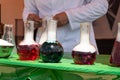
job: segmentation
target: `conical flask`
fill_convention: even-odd
[[[47,24],[48,24],[47,27],[48,32],[46,33],[48,33],[47,36],[47,40],[41,45],[40,52],[40,56],[43,62],[56,63],[60,61],[63,55],[64,51],[62,45],[58,42],[56,38],[58,36],[56,36],[57,22],[56,20],[50,19]]]
[[[10,43],[15,44],[15,41],[13,35],[13,25],[9,24],[5,24],[4,27],[4,33],[2,37],[2,39],[8,41]]]
[[[8,44],[4,44],[4,46],[7,46],[3,48],[1,47],[3,50],[1,51],[4,51],[4,54],[0,54],[0,57],[8,57],[12,55],[10,54],[16,53],[15,38],[14,40],[13,29],[13,25],[9,24],[5,24],[4,27],[4,32],[2,38],[4,40],[10,44],[14,46],[10,46],[8,47],[7,48]]]
[[[89,40],[90,36],[89,38],[90,30],[90,23],[86,22],[83,23],[81,23],[80,26],[80,43],[73,48],[72,52],[72,56],[75,64],[88,64],[86,65],[94,64],[94,62],[96,58],[96,52],[97,54],[96,49],[90,42],[90,38]]]
[[[39,59],[39,52],[40,54],[39,48],[39,44],[38,43],[34,41],[33,37],[34,31],[34,21],[28,20],[28,21],[24,23],[24,29],[25,27],[24,31],[25,29],[24,36],[24,40],[20,42],[18,46],[17,47],[18,55],[20,60],[34,60]]]
[[[118,30],[115,42],[114,43],[113,49],[111,54],[110,63],[115,66],[120,66],[120,23],[118,23]]]

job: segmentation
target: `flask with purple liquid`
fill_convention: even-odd
[[[72,56],[75,64],[84,64],[89,65],[94,64],[94,62],[96,59],[96,49],[90,42],[89,37],[90,31],[89,33],[90,29],[90,23],[86,22],[85,23],[81,23],[80,26],[80,43],[73,48],[72,52]]]

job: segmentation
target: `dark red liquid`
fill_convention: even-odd
[[[93,64],[94,64],[94,62],[96,59],[96,52],[92,53],[88,52],[89,53],[84,52],[74,51],[72,51],[72,56],[75,64],[90,64],[88,65]]]
[[[19,45],[17,48],[18,53],[20,61],[21,60],[35,60],[39,58],[39,52],[40,54],[39,45]]]
[[[115,41],[112,52],[110,60],[110,63],[116,66],[120,66],[120,42],[116,41]]]
[[[45,62],[56,63],[60,61],[62,57],[64,52],[63,49],[64,48],[60,45],[61,44],[57,42],[55,43],[50,43],[47,42],[43,43],[43,44],[40,49],[40,53],[41,51],[40,56],[44,63]]]

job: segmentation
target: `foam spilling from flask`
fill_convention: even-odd
[[[0,39],[0,46],[14,46],[14,44],[10,43],[9,42],[2,39]]]
[[[96,52],[96,51],[95,47],[89,45],[85,46],[87,45],[79,45],[79,46],[74,48],[73,50],[83,52],[88,52],[92,53]]]

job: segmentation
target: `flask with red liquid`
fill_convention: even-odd
[[[110,63],[115,66],[120,66],[120,23],[118,23],[118,30],[115,42],[114,43],[113,49],[111,55],[110,59]]]
[[[72,56],[75,64],[84,64],[89,65],[94,64],[94,62],[96,59],[96,49],[90,42],[89,36],[90,32],[90,23],[86,22],[82,23],[80,25],[80,43],[73,48],[72,52]]]
[[[56,40],[56,36],[57,22],[56,20],[50,19],[47,24],[48,28],[46,29],[48,30],[47,34],[48,32],[47,36],[47,40],[41,45],[40,52],[40,56],[43,62],[54,63],[56,63],[60,61],[63,55],[64,51],[62,45]]]
[[[25,22],[27,23],[24,23],[25,30],[24,28],[25,32],[24,33],[24,40],[20,42],[18,46],[17,47],[18,55],[20,60],[34,60],[39,59],[40,50],[39,49],[40,45],[34,41],[33,37],[34,29],[34,21],[29,20],[27,21]]]

